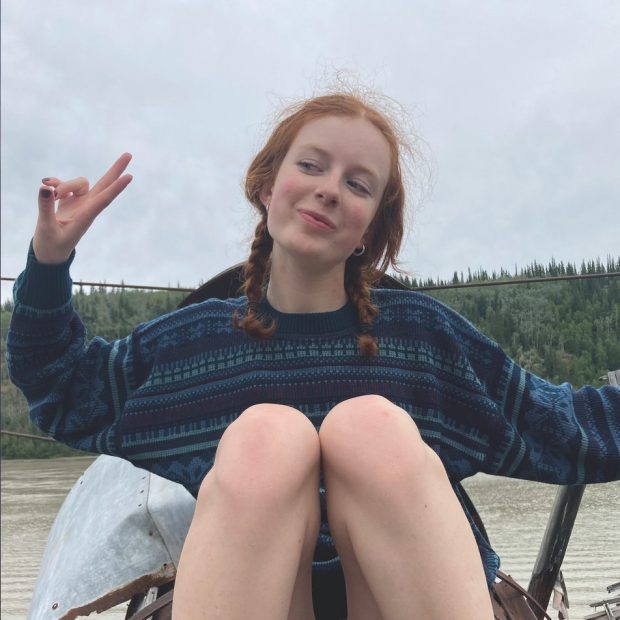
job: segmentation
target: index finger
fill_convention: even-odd
[[[101,190],[101,191],[90,204],[90,208],[85,211],[84,215],[93,219],[101,213],[126,187],[131,181],[133,177],[131,175],[127,174],[115,180],[107,187]]]
[[[119,178],[128,165],[132,158],[131,153],[123,153],[111,167],[97,182],[91,189],[91,193],[97,194],[104,190]]]

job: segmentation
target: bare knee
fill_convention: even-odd
[[[304,486],[315,480],[317,487],[320,458],[320,449],[318,435],[312,423],[299,411],[287,406],[272,404],[258,404],[247,409],[226,429],[219,443],[213,468],[202,484],[198,497],[199,502],[215,492],[223,494],[230,500],[244,504],[260,502],[276,505],[290,500],[291,495],[297,492]]]
[[[412,483],[412,475],[423,473],[425,475],[444,472],[441,462],[433,450],[425,444],[415,423],[407,412],[381,396],[368,395],[343,401],[334,407],[326,417],[320,429],[319,435],[323,463],[328,475],[336,475],[352,483],[361,480],[372,484],[373,480],[381,485],[395,486]]]

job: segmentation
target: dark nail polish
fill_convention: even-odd
[[[43,198],[48,199],[51,195],[52,194],[51,190],[47,189],[41,189],[40,192],[40,196]]]
[[[50,177],[46,177],[42,179],[42,183],[46,183],[52,178]]]

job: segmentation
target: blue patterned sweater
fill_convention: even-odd
[[[15,305],[7,341],[9,371],[13,381],[27,397],[33,422],[46,433],[77,449],[115,455],[185,486],[194,496],[213,463],[216,448],[223,431],[248,406],[262,402],[287,404],[301,410],[318,428],[327,412],[342,400],[369,393],[382,395],[408,412],[416,422],[426,443],[438,453],[453,483],[480,472],[559,484],[603,482],[620,479],[620,389],[611,387],[573,389],[569,384],[553,385],[517,366],[499,347],[451,309],[424,295],[409,291],[373,290],[373,297],[381,310],[374,327],[380,354],[369,359],[357,351],[355,310],[349,305],[335,312],[312,314],[280,314],[263,301],[262,309],[279,321],[275,336],[261,342],[232,327],[232,313],[243,310],[247,299],[210,300],[178,310],[137,327],[127,338],[110,343],[96,337],[85,347],[85,330],[71,303],[70,259],[65,265],[49,266],[38,263],[30,250],[26,269],[15,282]],[[315,570],[330,570],[338,561],[325,517],[325,502],[322,494],[323,522],[315,556]],[[470,517],[489,583],[493,580],[500,561],[481,535]]]

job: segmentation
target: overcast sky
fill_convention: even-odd
[[[317,93],[341,69],[355,74],[360,82],[396,99],[407,109],[425,146],[424,155],[433,172],[423,201],[413,212],[409,237],[401,255],[403,266],[418,277],[451,277],[453,270],[514,268],[531,262],[617,256],[620,248],[620,4],[615,0],[492,0],[475,2],[451,0],[312,0],[220,0],[3,0],[2,5],[2,276],[15,276],[22,270],[36,218],[36,195],[42,176],[87,177],[94,182],[124,150],[133,153],[131,186],[102,215],[80,243],[72,272],[75,280],[194,286],[245,257],[254,220],[241,192],[244,172],[283,102]],[[9,286],[2,284],[2,299],[9,295]]]

